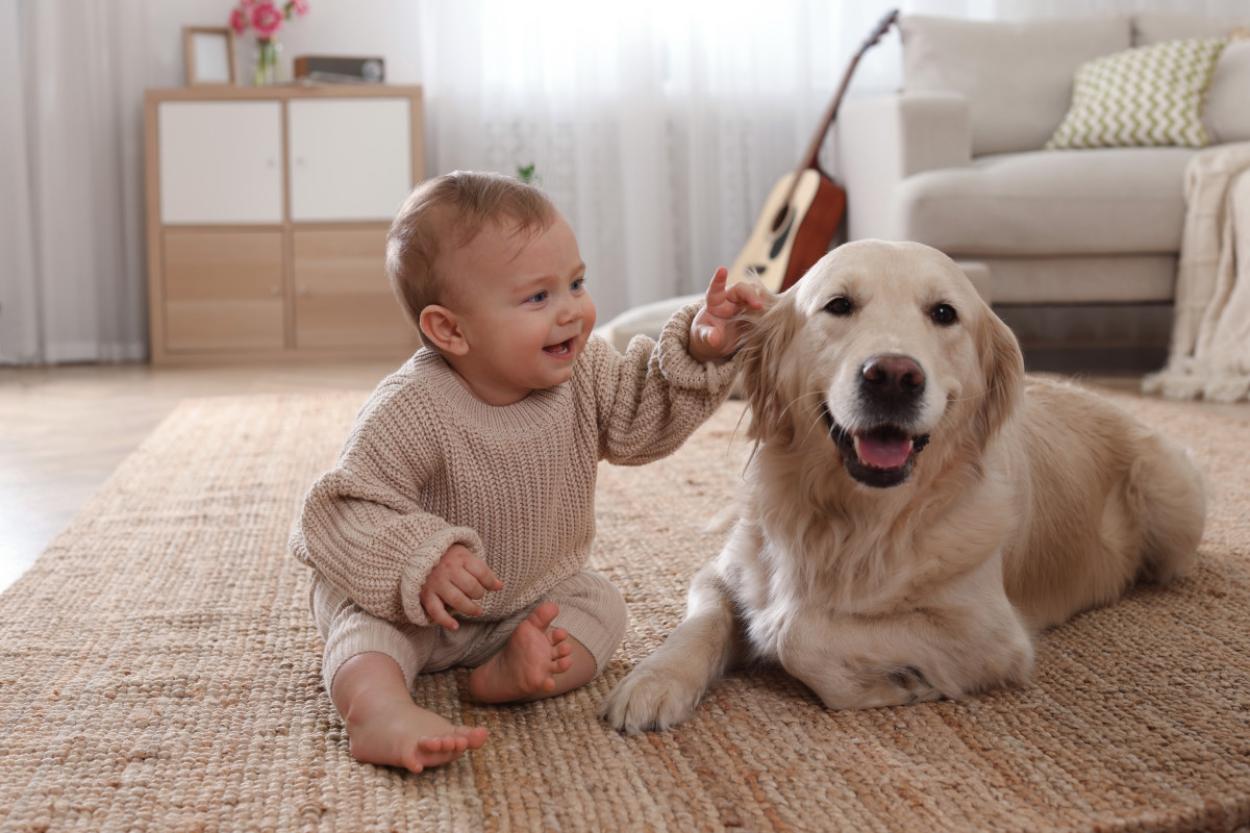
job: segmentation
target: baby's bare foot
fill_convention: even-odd
[[[469,677],[469,694],[480,702],[497,703],[540,698],[553,692],[556,687],[554,675],[568,670],[572,664],[572,646],[568,643],[568,632],[560,628],[548,629],[560,610],[555,603],[549,601],[541,604],[518,626],[502,650],[472,672]]]
[[[486,740],[487,730],[481,727],[458,726],[408,700],[406,704],[393,702],[386,708],[353,710],[346,716],[350,753],[356,759],[362,762],[407,768],[416,774],[425,768],[445,764],[457,758],[467,750],[480,748]]]

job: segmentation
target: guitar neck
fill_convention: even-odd
[[[852,59],[846,69],[834,96],[818,124],[818,128],[809,145],[801,163],[796,170],[793,183],[797,184],[799,176],[804,171],[811,168],[819,168],[819,155],[829,130],[836,118],[840,104],[848,88],[856,68],[864,54],[877,43],[897,20],[898,10],[892,10],[883,17],[873,32],[866,40]],[[794,184],[786,201],[793,195]]]
[[[864,53],[862,49],[852,60],[845,72],[836,93],[819,122],[819,126],[806,151],[798,171],[819,167],[819,155],[825,141],[828,132],[835,120],[841,102],[850,83],[853,73]]]

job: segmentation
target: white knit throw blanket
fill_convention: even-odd
[[[1174,323],[1168,365],[1161,371],[1144,378],[1142,390],[1174,399],[1202,398],[1230,403],[1250,398],[1250,142],[1223,145],[1198,153],[1187,165],[1185,183],[1186,212],[1176,290]]]

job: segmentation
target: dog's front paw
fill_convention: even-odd
[[[669,669],[651,666],[644,662],[619,683],[608,696],[601,710],[601,715],[609,725],[618,730],[633,734],[643,730],[665,730],[690,718],[702,695],[703,688]]]
[[[910,665],[897,668],[887,674],[888,684],[897,690],[897,695],[904,697],[907,704],[936,701],[942,698],[942,693],[930,684],[927,678],[917,666]]]

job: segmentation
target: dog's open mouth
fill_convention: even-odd
[[[885,489],[903,483],[911,473],[916,455],[927,445],[930,435],[912,435],[896,425],[884,424],[853,433],[845,429],[834,420],[828,408],[822,405],[822,411],[831,437],[841,452],[844,464],[849,474],[862,484]]]

